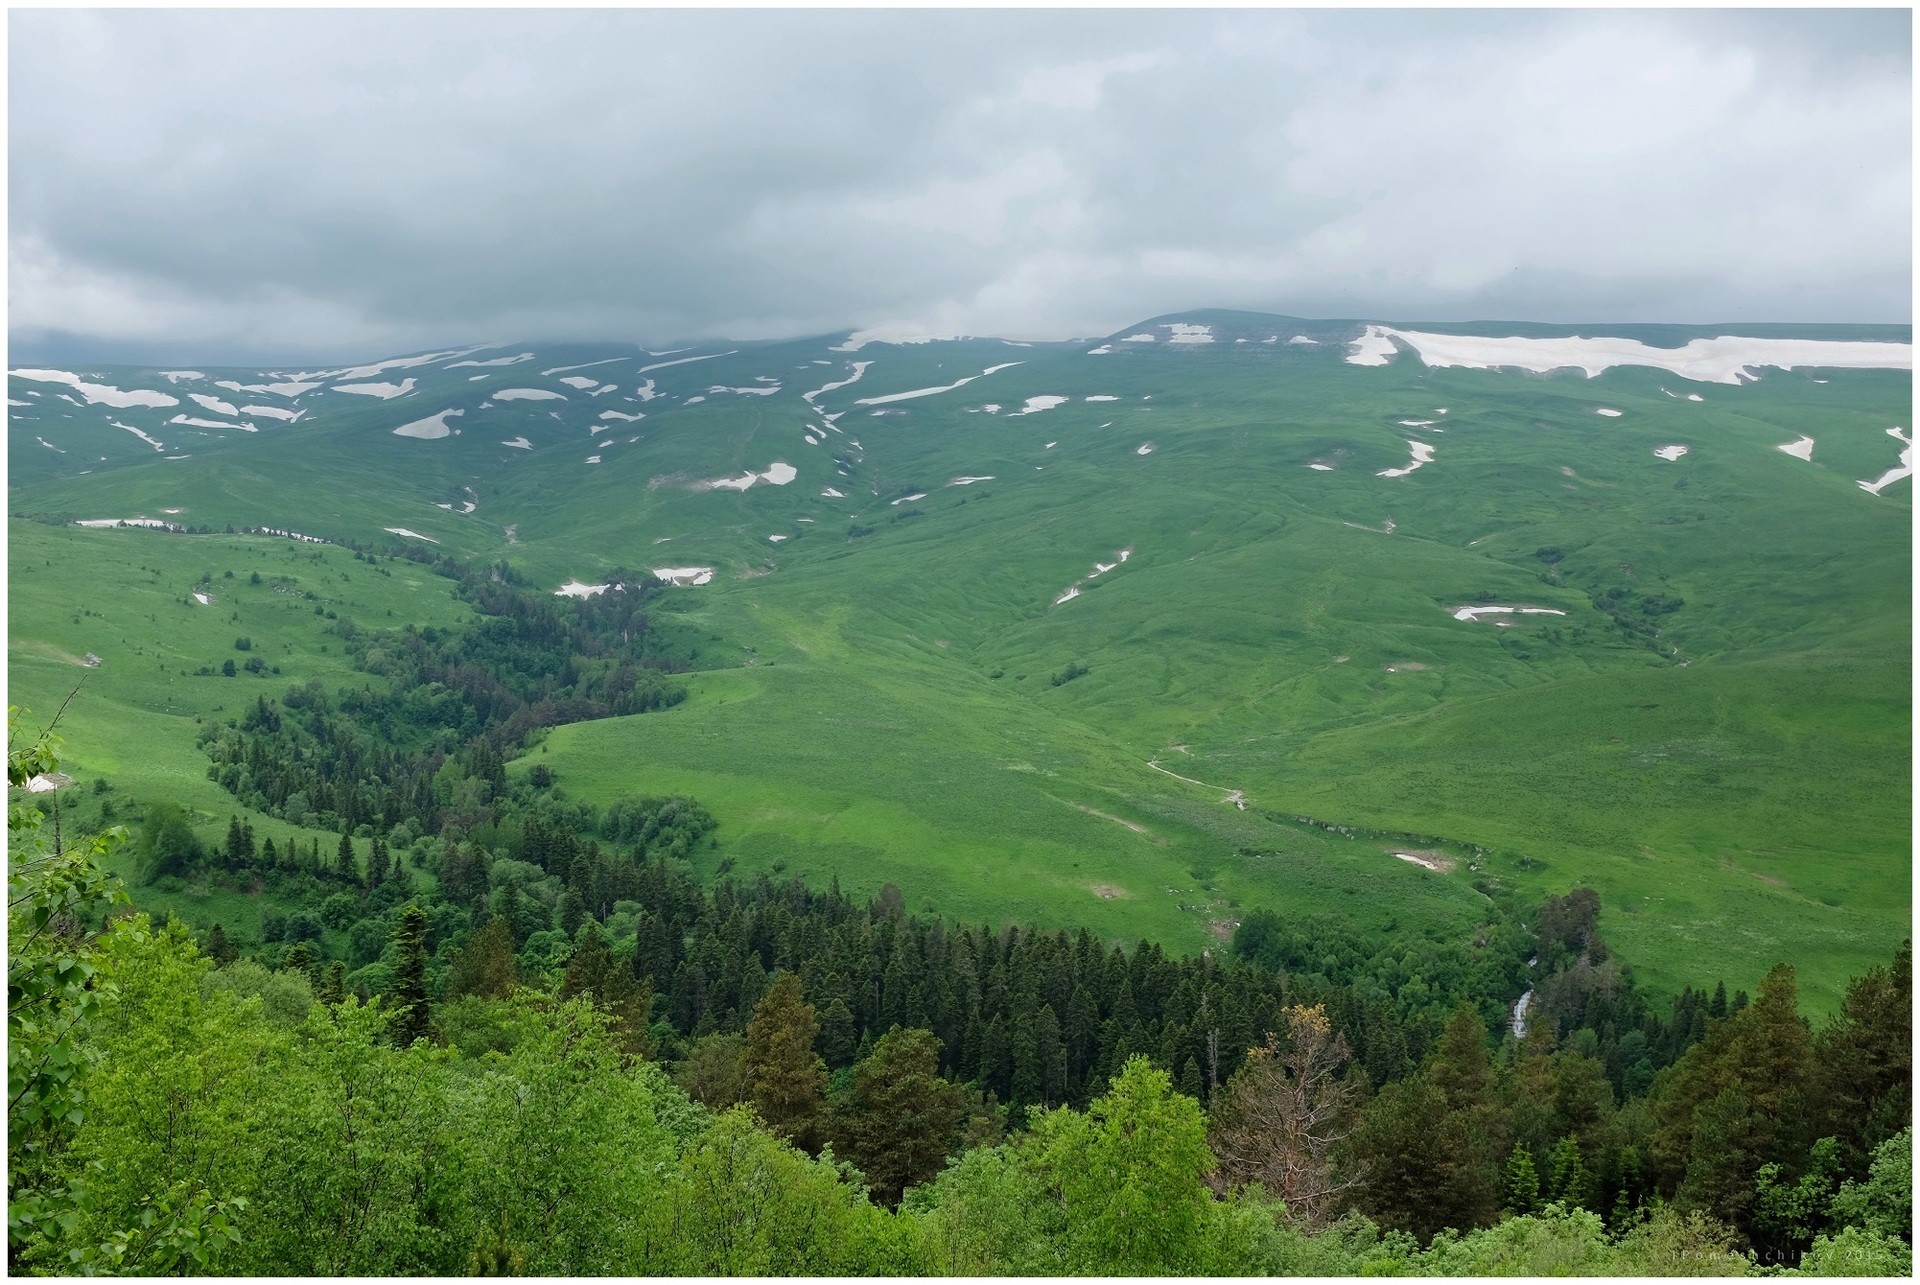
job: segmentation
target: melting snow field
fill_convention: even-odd
[[[600,386],[600,381],[592,377],[580,376],[566,376],[561,378],[559,382],[581,390],[589,390]]]
[[[295,397],[321,386],[321,381],[290,381],[262,384],[242,384],[235,381],[216,381],[215,386],[237,392],[266,394],[284,397]]]
[[[103,404],[118,408],[145,407],[156,408],[179,405],[178,399],[168,394],[152,390],[123,391],[115,387],[90,383],[71,373],[47,369],[16,369],[9,372],[10,376],[36,382],[65,384],[75,389],[91,404]]]
[[[1110,344],[1104,344],[1088,351],[1086,355],[1108,355],[1114,350]]]
[[[191,596],[201,605],[211,605],[213,600],[209,594],[199,591],[194,591]]]
[[[330,391],[363,395],[386,399],[390,399],[411,393],[415,389],[416,381],[413,377],[406,377],[402,383],[397,385],[390,382],[343,384],[333,386]]]
[[[785,485],[797,478],[797,470],[792,466],[783,462],[773,462],[765,472],[748,472],[738,477],[719,479],[706,483],[702,489],[730,489],[745,491],[758,482],[765,482],[775,485]]]
[[[1664,460],[1675,461],[1689,453],[1689,447],[1685,445],[1670,445],[1657,448],[1652,453],[1657,457]]]
[[[190,392],[189,397],[196,403],[208,410],[224,415],[236,417],[241,413],[233,404],[211,395]]]
[[[1623,412],[1616,409],[1602,407],[1596,409],[1595,413],[1601,416],[1613,418],[1621,417]]]
[[[533,449],[531,442],[523,436],[519,436],[513,439],[503,441],[502,445],[509,447],[520,449],[529,450]]]
[[[195,380],[207,378],[203,372],[195,371],[167,371],[159,373],[171,383],[176,383],[182,380]]]
[[[1353,341],[1347,361],[1363,365],[1383,365],[1393,356],[1392,339],[1408,343],[1427,367],[1518,368],[1540,373],[1563,368],[1579,368],[1591,377],[1615,366],[1651,367],[1696,381],[1735,384],[1758,377],[1754,368],[1836,367],[1870,369],[1913,369],[1911,344],[1789,339],[1768,339],[1727,336],[1695,339],[1677,349],[1656,348],[1632,339],[1601,337],[1526,338],[1442,335],[1369,325],[1361,338]]]
[[[1412,453],[1412,462],[1403,468],[1383,470],[1376,474],[1381,477],[1396,478],[1407,476],[1427,463],[1432,462],[1435,456],[1435,448],[1429,444],[1409,440],[1408,444]]]
[[[590,585],[573,579],[554,591],[554,595],[575,598],[587,598],[606,592],[611,586],[607,584],[598,584]]]
[[[1103,402],[1112,402],[1120,400],[1116,395],[1091,395],[1083,398],[1084,401],[1092,403]]]
[[[1137,447],[1134,453],[1139,456],[1143,456],[1151,454],[1156,449],[1154,443],[1150,442],[1146,442]]]
[[[956,477],[945,485],[949,486],[964,486],[996,479],[991,475],[986,476],[968,476]]]
[[[1312,463],[1307,466],[1312,470],[1326,472],[1334,471],[1333,466],[1322,463]]]
[[[684,567],[682,568],[651,568],[651,575],[669,584],[679,586],[692,586],[705,585],[713,579],[714,567]]]
[[[1050,395],[1040,395],[1026,398],[1023,408],[1013,415],[1026,415],[1051,409],[1070,401],[1069,397]]]
[[[136,427],[110,419],[106,422],[115,427],[120,428],[133,434],[150,445],[157,451],[164,451],[164,444]],[[40,439],[45,446],[44,439]]]
[[[497,391],[491,395],[496,401],[531,400],[567,400],[564,394],[544,389],[516,388]]]
[[[821,493],[822,497],[841,498],[846,498],[843,493],[832,487],[826,487]]]
[[[433,543],[440,543],[437,539],[413,531],[402,527],[383,528],[388,532],[407,538],[411,538]]]
[[[1455,620],[1467,622],[1474,622],[1484,615],[1546,615],[1563,616],[1567,614],[1564,610],[1526,606],[1463,606],[1449,610]]]
[[[600,413],[598,418],[603,421],[616,421],[632,422],[646,418],[645,412],[625,413],[614,410],[607,410]]]
[[[1874,482],[1860,481],[1856,484],[1862,489],[1877,496],[1887,486],[1903,478],[1910,476],[1913,470],[1913,443],[1911,437],[1900,427],[1886,429],[1888,435],[1900,441],[1904,445],[1899,457],[1899,466],[1886,472]]]
[[[948,385],[918,389],[899,393],[858,400],[855,404],[875,406],[934,395],[954,390],[977,379],[1023,363],[1019,362],[1008,362],[989,367],[978,375],[968,376]]]
[[[814,405],[816,399],[822,395],[857,382],[872,365],[872,361],[858,361],[851,363],[852,374],[845,379],[827,383],[817,389],[802,394],[803,399],[810,405]]]
[[[723,393],[730,393],[738,395],[771,395],[780,392],[780,385],[776,384],[770,386],[748,387],[733,387],[718,385],[711,386],[708,390],[709,395],[715,395]]]
[[[1779,445],[1777,449],[1784,453],[1806,461],[1810,461],[1816,440],[1809,436],[1803,436],[1793,443]]]
[[[176,528],[174,524],[162,520],[143,517],[113,519],[77,520],[74,524],[79,526],[93,528],[109,528],[122,526],[151,528],[172,530]]]
[[[1129,546],[1116,552],[1113,563],[1102,563],[1096,560],[1094,570],[1086,577],[1072,585],[1052,602],[1056,606],[1080,596],[1082,586],[1086,580],[1098,577],[1124,563],[1130,558],[1133,548]]]
[[[460,409],[448,409],[426,418],[414,421],[391,430],[394,435],[425,440],[441,439],[449,436],[452,431],[445,422],[450,417],[463,415],[464,411]]]
[[[641,367],[638,373],[645,374],[654,370],[733,355],[738,350],[730,350],[729,352],[677,359],[672,361],[660,362]]]
[[[504,367],[533,359],[535,354],[531,352],[523,352],[518,355],[484,360],[464,360],[451,363],[446,369],[464,368]]]
[[[190,427],[257,432],[257,428],[251,424],[225,422],[181,415],[175,415],[167,422]]]
[[[920,500],[926,498],[926,492],[917,492],[894,500],[890,502],[890,506],[897,506],[904,503]]]
[[[1303,346],[1318,346],[1320,342],[1305,335],[1296,335],[1287,340],[1288,345]],[[1272,342],[1271,339],[1265,342]]]
[[[1397,349],[1382,328],[1369,325],[1361,336],[1349,342],[1349,352],[1345,359],[1350,364],[1366,366],[1384,366],[1396,355]]]
[[[1210,326],[1185,323],[1165,323],[1165,328],[1170,332],[1168,342],[1174,344],[1209,344],[1216,341]]]
[[[288,422],[297,422],[306,412],[302,410],[292,410],[287,408],[247,405],[239,408],[237,414],[278,419]]]

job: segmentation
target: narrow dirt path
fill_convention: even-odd
[[[1179,780],[1209,789],[1221,790],[1225,796],[1223,802],[1231,803],[1240,810],[1247,810],[1243,791],[1214,785],[1181,775],[1163,767],[1155,760],[1151,758],[1145,761],[1148,767]]]

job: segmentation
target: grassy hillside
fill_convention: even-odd
[[[1636,366],[1598,375],[1428,368],[1407,351],[1376,367],[1346,361],[1360,324],[1197,313],[1143,324],[1102,343],[1029,347],[985,340],[841,350],[829,339],[640,355],[603,344],[488,368],[494,349],[373,375],[418,386],[372,405],[327,383],[286,400],[303,418],[223,435],[175,460],[114,428],[134,453],[55,476],[38,457],[65,440],[46,417],[13,427],[15,513],[269,526],[506,559],[541,583],[594,582],[616,568],[712,567],[710,583],[666,591],[660,612],[688,643],[691,699],[676,710],[559,729],[535,753],[579,796],[681,791],[699,796],[722,821],[707,868],[835,876],[856,889],[892,882],[941,913],[1072,924],[1194,948],[1256,904],[1436,931],[1474,918],[1479,876],[1542,892],[1590,881],[1607,899],[1607,936],[1660,987],[1717,976],[1748,986],[1777,958],[1793,959],[1815,1004],[1909,933],[1911,480],[1870,495],[1857,484],[1895,467],[1912,410],[1908,376],[1883,370],[1766,369],[1747,384],[1708,383]],[[114,711],[118,732],[160,736],[190,765],[190,712],[206,717],[240,680],[190,679],[159,668],[174,627],[211,617],[169,581],[174,601],[128,614],[128,644],[156,651],[113,709],[182,708],[170,725]],[[15,538],[15,685],[50,692],[65,607],[24,580],[33,547]],[[455,610],[329,548],[309,574],[373,624]],[[86,549],[263,548],[260,557],[309,558],[313,545],[60,529],[13,527]],[[279,664],[325,675],[326,641],[310,605]],[[392,432],[444,409],[461,409],[438,440]],[[1457,859],[1448,873],[1393,858],[1414,842]],[[1665,347],[1714,330],[1608,328]],[[1906,339],[1905,331],[1816,328],[1804,338]],[[193,634],[171,665],[233,640]],[[152,372],[106,371],[119,387],[153,387]],[[1381,832],[1351,839],[1291,817]],[[1213,343],[1169,343],[1191,326],[1210,327]],[[1533,607],[1536,614],[1457,615],[1484,606]],[[1776,448],[1813,437],[1810,460]]]

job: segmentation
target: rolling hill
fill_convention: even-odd
[[[647,571],[669,582],[656,611],[686,644],[691,699],[673,710],[557,728],[513,770],[543,761],[578,796],[682,792],[700,797],[722,823],[702,870],[832,876],[855,890],[897,883],[916,910],[1097,928],[1188,949],[1215,944],[1255,905],[1432,932],[1474,923],[1489,878],[1536,893],[1588,882],[1606,899],[1608,938],[1659,987],[1717,977],[1748,986],[1779,957],[1794,961],[1815,1004],[1910,933],[1911,351],[1906,327],[1407,325],[1206,311],[1155,318],[1099,340],[1041,345],[980,338],[904,343],[844,336],[647,350],[632,344],[493,344],[314,370],[23,369],[9,372],[11,699],[50,712],[89,651],[101,660],[69,716],[77,776],[181,795],[211,818],[227,807],[195,757],[192,720],[225,716],[238,681],[192,673],[242,634],[273,640],[285,674],[244,692],[330,671],[323,612],[453,622],[461,610],[430,577],[289,536],[505,561],[556,593]]]

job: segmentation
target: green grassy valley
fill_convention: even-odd
[[[535,585],[596,584],[622,569],[683,572],[653,608],[682,654],[690,700],[671,710],[556,728],[511,771],[545,765],[569,795],[603,804],[628,793],[683,793],[704,801],[720,824],[699,868],[900,886],[912,907],[973,919],[1033,920],[1193,951],[1217,942],[1252,909],[1347,916],[1373,927],[1446,932],[1471,922],[1493,884],[1536,895],[1588,883],[1602,894],[1609,938],[1657,990],[1715,975],[1744,985],[1789,958],[1816,1008],[1909,933],[1910,480],[1862,489],[1897,464],[1912,402],[1900,371],[1760,367],[1729,383],[1625,364],[1598,374],[1429,366],[1406,342],[1382,365],[1356,365],[1361,324],[1198,312],[1072,346],[973,340],[841,349],[833,340],[711,345],[660,357],[611,346],[548,349],[499,367],[491,350],[439,355],[356,377],[411,382],[397,397],[341,396],[327,372],[204,372],[300,418],[248,420],[256,433],[166,425],[174,409],[50,407],[60,385],[14,378],[10,666],[16,702],[50,711],[89,650],[103,657],[69,714],[75,768],[131,793],[177,787],[211,826],[233,808],[196,762],[194,723],[308,677],[345,678],[317,605],[370,626],[457,620],[460,608],[422,567],[284,539],[43,525],[134,516],[222,530],[262,528],[509,563]],[[278,679],[192,677],[250,632]],[[103,369],[85,378],[180,396],[197,383]],[[1606,332],[1669,349],[1717,331],[1625,327]],[[1798,339],[1905,341],[1896,328],[1809,328]],[[1394,857],[1406,849],[1449,853],[1437,871]],[[394,432],[442,413],[440,438]],[[1551,327],[1429,330],[1551,336]],[[214,606],[189,596],[210,572]],[[1811,459],[1777,450],[1810,436]]]

